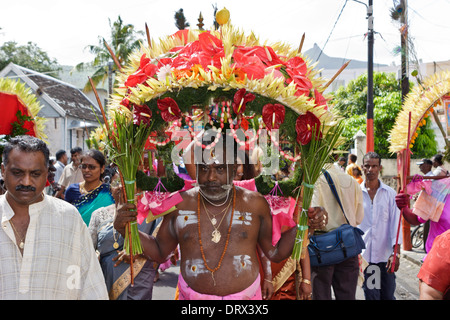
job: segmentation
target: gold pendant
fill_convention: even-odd
[[[114,242],[113,247],[114,249],[118,249],[119,248],[119,244],[116,242]]]
[[[24,249],[24,243],[22,240],[19,244],[19,248],[22,249]]]
[[[214,218],[213,219],[212,217],[211,222],[214,226],[217,224],[217,220]]]
[[[212,240],[214,243],[218,243],[219,242],[221,238],[221,234],[218,230],[214,230],[212,233]]]

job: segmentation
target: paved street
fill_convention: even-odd
[[[402,258],[401,262],[400,269],[397,275],[397,283],[396,298],[399,300],[418,300],[419,296],[419,291],[418,287],[419,281],[417,275],[420,269],[425,253],[423,250],[414,249],[411,251],[405,251],[401,253]]]
[[[396,274],[396,284],[397,282],[396,297],[397,300],[418,300],[419,296],[418,283],[417,275],[420,268],[421,261],[425,254],[422,250],[418,250],[414,249],[413,251],[402,251],[399,270]],[[153,291],[153,300],[173,300],[174,298],[179,270],[179,266],[172,266],[160,274],[160,279],[155,283]],[[364,294],[361,288],[358,288],[357,293],[357,300],[364,300]]]
[[[153,300],[173,300],[175,295],[176,287],[178,279],[179,270],[179,266],[173,266],[163,271],[165,272],[160,272],[160,276],[158,281],[154,284],[153,293]]]
[[[421,262],[425,254],[423,250],[419,250],[413,249],[413,251],[403,251],[402,249],[401,255],[400,266],[399,270],[396,274],[396,291],[395,296],[397,300],[419,300],[419,289],[418,287],[419,281],[417,277],[420,268]],[[363,290],[358,287],[356,296],[357,300],[365,300]]]

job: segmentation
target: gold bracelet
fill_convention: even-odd
[[[301,279],[301,283],[302,281],[303,283],[311,285],[311,281],[307,279]]]
[[[266,281],[270,283],[272,283],[272,280],[266,279],[263,280]]]

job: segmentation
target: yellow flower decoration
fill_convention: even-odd
[[[408,134],[409,112],[411,112],[411,129],[410,127],[411,141],[410,148],[411,148],[415,140],[413,136],[420,127],[426,124],[425,118],[441,98],[443,96],[450,93],[450,71],[443,71],[445,72],[437,73],[427,78],[420,84],[413,88],[411,92],[407,95],[402,109],[398,115],[395,124],[390,133],[390,145],[389,150],[393,153],[399,152],[407,148]]]

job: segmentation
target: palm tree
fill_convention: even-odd
[[[86,47],[91,53],[95,54],[94,62],[86,63],[80,63],[74,68],[79,71],[89,67],[97,68],[91,78],[96,87],[100,82],[104,83],[109,78],[109,95],[112,91],[112,75],[118,68],[113,62],[113,60],[106,46],[105,41],[109,45],[118,61],[122,66],[126,64],[130,53],[135,49],[140,47],[141,39],[136,38],[139,35],[144,35],[144,31],[136,31],[133,24],[125,24],[119,15],[117,21],[111,24],[111,20],[108,19],[111,30],[110,41],[106,41],[103,37],[99,36],[99,40],[98,45],[90,45]],[[88,81],[83,89],[86,93],[93,89]]]

